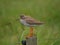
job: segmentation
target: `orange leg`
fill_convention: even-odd
[[[32,37],[33,35],[33,27],[30,27],[29,37]]]
[[[28,36],[26,38],[32,37],[33,35],[33,27],[30,27],[30,30]]]

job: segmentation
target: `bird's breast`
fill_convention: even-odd
[[[28,26],[29,25],[25,20],[21,19],[20,18],[20,22],[24,25]]]
[[[32,25],[28,24],[25,20],[21,19],[20,20],[20,21],[23,25],[28,26],[35,26],[37,25]]]

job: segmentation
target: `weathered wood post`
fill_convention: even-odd
[[[37,45],[37,37],[33,36],[34,37],[28,37],[30,38],[26,39],[26,45]]]

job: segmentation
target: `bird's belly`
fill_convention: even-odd
[[[28,22],[27,24],[26,21],[21,19],[20,22],[24,25],[29,26]]]
[[[35,26],[37,25],[32,25],[28,24],[25,20],[20,19],[20,21],[23,25],[28,26]]]

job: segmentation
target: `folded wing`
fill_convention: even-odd
[[[29,16],[26,16],[25,20],[27,21],[25,22],[31,25],[40,25],[44,23],[39,21],[38,21]]]

